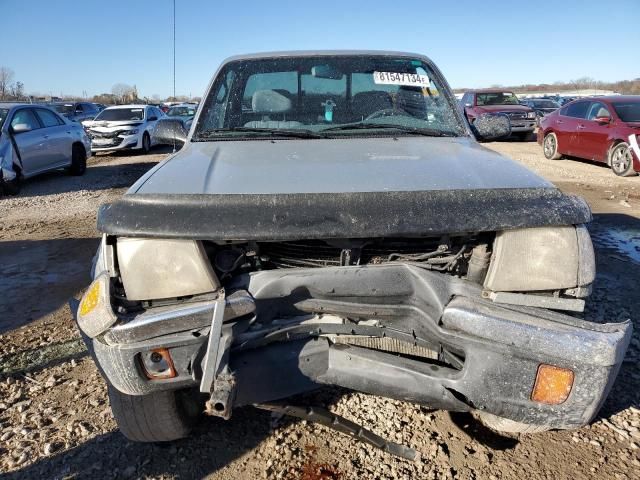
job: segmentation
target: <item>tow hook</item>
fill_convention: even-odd
[[[205,405],[205,413],[209,415],[218,416],[228,420],[231,416],[236,384],[235,379],[228,367],[229,348],[232,341],[232,332],[223,332],[222,325],[224,318],[224,312],[226,303],[224,290],[221,290],[215,303],[206,354],[204,359],[203,374],[200,387],[201,392],[211,394]]]
[[[210,398],[205,404],[205,413],[208,415],[221,417],[226,420],[230,419],[231,415],[233,402],[235,395],[235,387],[236,385],[234,376],[230,373],[225,373],[218,375],[215,380],[213,389]]]
[[[318,423],[342,433],[349,435],[364,443],[367,443],[384,451],[391,454],[414,462],[418,456],[418,452],[411,448],[394,442],[388,441],[356,423],[335,414],[325,409],[317,407],[294,406],[281,402],[270,402],[266,403],[254,404],[254,407],[264,410],[284,414],[305,420]]]

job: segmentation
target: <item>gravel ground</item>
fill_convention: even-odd
[[[584,316],[598,322],[634,319],[635,334],[617,382],[595,422],[577,431],[557,431],[534,435],[502,436],[484,427],[470,415],[435,411],[417,405],[336,389],[306,395],[298,401],[323,406],[386,437],[417,449],[421,455],[416,462],[401,460],[318,425],[249,408],[236,409],[232,421],[204,418],[192,437],[169,445],[135,444],[127,441],[117,430],[109,408],[106,387],[80,341],[67,304],[70,297],[79,297],[88,282],[88,266],[98,244],[94,216],[99,205],[120,196],[132,182],[167,154],[158,151],[146,156],[102,156],[92,159],[83,178],[53,174],[27,181],[19,197],[0,199],[0,415],[0,470],[6,478],[204,478],[216,479],[273,478],[311,480],[365,478],[405,479],[424,478],[495,479],[509,478],[550,479],[600,478],[605,479],[640,478],[640,319],[640,300],[635,293],[640,277],[640,178],[617,178],[604,166],[572,160],[546,161],[535,142],[505,142],[486,145],[525,164],[568,192],[584,195],[595,213],[591,229],[597,250],[598,278]]]

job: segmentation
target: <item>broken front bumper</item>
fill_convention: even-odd
[[[214,387],[224,364],[233,382],[230,407],[258,403],[286,397],[325,385],[336,385],[368,393],[429,405],[436,408],[460,411],[479,410],[520,422],[557,428],[574,428],[588,423],[597,412],[610,389],[621,364],[631,333],[631,323],[596,324],[542,309],[499,305],[482,299],[478,288],[465,281],[404,264],[357,267],[339,267],[264,271],[242,277],[231,287],[237,292],[225,298],[147,310],[144,314],[118,322],[90,341],[94,356],[109,382],[119,390],[132,395],[201,385],[203,377],[211,376]],[[567,398],[554,405],[532,400],[541,364],[573,373]],[[158,348],[168,349],[177,375],[168,379],[148,380],[139,356]],[[211,343],[220,346],[216,362],[206,361],[215,303],[224,306],[225,318]],[[378,339],[369,343],[353,340]]]

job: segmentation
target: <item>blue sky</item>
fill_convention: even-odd
[[[335,0],[313,1],[202,1],[176,0],[177,20],[177,94],[201,96],[222,59],[234,54],[269,50],[362,48],[411,51],[426,54],[436,62],[454,88],[564,81],[584,76],[609,81],[640,77],[637,53],[640,42],[640,29],[635,25],[640,17],[640,0],[557,1],[553,2],[470,1],[367,1]],[[109,92],[115,83],[136,84],[141,96],[159,95],[163,97],[172,94],[172,0],[0,0],[0,19],[2,43],[0,66],[10,67],[29,93],[76,94]]]

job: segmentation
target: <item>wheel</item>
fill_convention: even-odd
[[[75,143],[72,148],[72,160],[71,165],[68,169],[69,174],[75,176],[79,176],[84,174],[86,170],[86,153],[84,147]]]
[[[109,385],[108,392],[113,414],[122,434],[131,441],[140,442],[164,442],[176,440],[188,436],[199,414],[199,411],[195,402],[189,400],[189,392],[164,391],[138,396],[123,394],[113,387]]]
[[[149,134],[146,132],[144,132],[142,140],[142,148],[141,153],[145,154],[149,153],[151,147],[151,143]]]
[[[555,133],[552,132],[547,134],[544,138],[543,145],[543,150],[545,158],[552,160],[557,160],[562,158],[562,155],[558,151],[558,144],[557,137]]]
[[[529,434],[538,433],[550,430],[551,428],[547,426],[527,424],[500,417],[486,412],[478,412],[476,414],[477,418],[487,427],[495,431],[503,433],[514,433]]]
[[[15,180],[6,181],[2,178],[2,174],[0,170],[0,195],[17,195],[20,190],[20,172],[15,165],[14,170],[16,174]]]
[[[631,150],[626,142],[622,142],[615,145],[611,150],[609,156],[609,161],[611,168],[616,175],[625,177],[635,175],[636,173],[633,168],[633,160]]]

